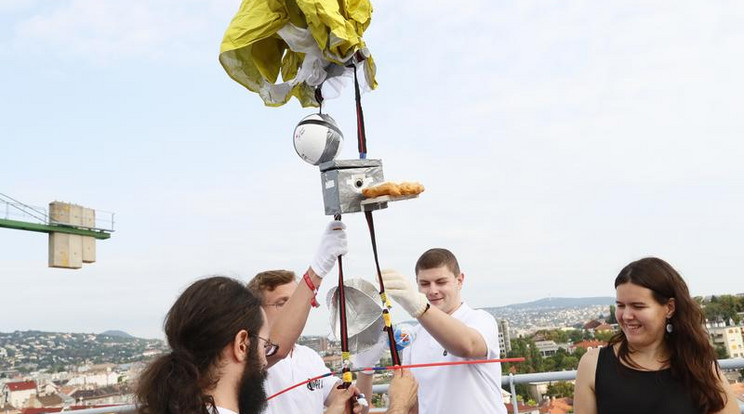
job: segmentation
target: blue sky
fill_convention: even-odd
[[[397,203],[375,215],[382,265],[410,273],[419,254],[429,247],[447,247],[456,252],[466,275],[464,297],[472,306],[496,306],[554,296],[612,296],[612,279],[626,263],[649,254],[664,258],[679,269],[696,295],[740,292],[744,193],[743,131],[744,7],[740,2],[627,2],[609,5],[586,1],[468,2],[463,5],[439,0],[373,1],[374,14],[364,38],[377,62],[379,88],[363,97],[370,158],[382,158],[386,179],[421,181],[428,189],[419,199]],[[75,271],[46,268],[47,236],[0,228],[0,291],[6,316],[0,323],[0,331],[33,329],[84,332],[121,329],[143,337],[161,337],[162,319],[177,295],[195,278],[218,273],[245,279],[264,269],[287,268],[302,273],[310,261],[325,223],[318,170],[298,159],[290,139],[296,122],[311,112],[295,102],[273,109],[225,75],[217,60],[221,38],[239,3],[234,1],[134,0],[3,0],[0,4],[0,191],[36,207],[57,199],[116,213],[116,231],[110,240],[98,242],[98,262]],[[345,264],[348,277],[373,278],[374,266],[363,217],[348,215],[350,251]],[[353,92],[350,88],[326,107],[348,137],[341,158],[355,158]],[[314,310],[305,333],[327,333],[327,308]],[[321,289],[322,297],[333,282],[328,280]]]

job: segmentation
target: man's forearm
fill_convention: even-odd
[[[270,340],[280,346],[277,354],[269,359],[269,365],[272,365],[288,355],[295,343],[302,333],[311,309],[311,303],[315,295],[306,282],[300,278],[298,285],[293,294],[284,306],[281,313],[271,328]],[[312,268],[308,268],[307,273],[316,289],[323,280],[316,275]]]
[[[356,385],[359,389],[362,394],[364,394],[368,402],[372,401],[371,400],[373,384],[373,374],[357,373],[357,378]],[[368,414],[369,410],[369,404],[363,408],[361,414]]]
[[[469,327],[459,320],[444,312],[435,307],[430,307],[418,320],[427,331],[446,350],[450,353],[456,356],[468,358],[481,358],[486,356],[487,352],[487,348],[484,340],[480,333],[474,329]]]

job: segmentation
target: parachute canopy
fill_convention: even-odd
[[[374,62],[361,37],[370,23],[372,8],[369,0],[243,0],[240,8],[227,29],[221,45],[219,60],[229,76],[248,89],[259,94],[267,106],[281,106],[294,95],[304,107],[320,105],[315,96],[315,89],[323,84],[324,97],[340,89],[341,75],[347,74],[346,66],[354,64],[353,70],[360,70],[365,76],[359,76],[362,87],[368,90],[376,87]],[[282,81],[277,83],[280,73]]]

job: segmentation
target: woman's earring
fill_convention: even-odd
[[[666,328],[666,332],[670,334],[673,332],[673,326],[669,317],[667,320]]]

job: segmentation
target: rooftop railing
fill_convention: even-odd
[[[502,376],[502,387],[509,389],[512,396],[516,395],[516,384],[523,384],[539,382],[547,382],[570,381],[575,380],[576,376],[576,369],[571,371],[559,371],[525,374],[511,374]],[[97,414],[120,413],[135,413],[135,407],[133,404],[125,405],[75,410],[75,414]],[[720,366],[724,371],[744,369],[744,359],[725,359],[718,361]],[[387,384],[373,385],[373,393],[387,393],[389,385]],[[517,398],[512,398],[512,414],[518,414]],[[741,413],[744,414],[744,401],[737,400]],[[385,412],[374,409],[369,413],[380,413]]]

